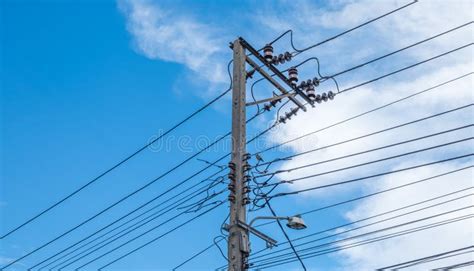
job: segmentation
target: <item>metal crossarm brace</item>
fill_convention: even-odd
[[[257,64],[251,59],[247,56],[246,58],[246,62],[248,63],[256,70],[273,85],[283,94],[288,94],[288,91],[287,91],[271,76],[265,71]],[[306,107],[302,104],[295,98],[290,96],[289,99],[305,112],[306,112]]]
[[[241,37],[239,37],[239,40],[243,47],[245,48],[257,58],[265,65],[279,78],[284,82],[306,101],[309,104],[314,107],[314,102],[310,100],[308,96],[302,92],[300,88],[297,86],[292,85],[291,83],[286,76],[281,73],[277,68],[270,63],[265,60],[262,55],[261,56],[255,48],[254,48],[247,42]]]

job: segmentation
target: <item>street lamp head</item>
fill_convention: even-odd
[[[306,229],[307,227],[305,223],[301,217],[302,216],[292,216],[294,217],[289,217],[288,220],[287,226],[292,229],[299,230]]]

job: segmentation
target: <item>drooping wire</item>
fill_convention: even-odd
[[[172,269],[173,271],[177,270],[181,267],[194,259],[202,254],[215,246],[217,246],[219,242],[223,241],[221,240],[226,240],[226,237],[221,235],[220,235],[215,238],[213,239],[213,243],[207,247],[198,252],[176,266]],[[220,247],[218,247],[222,255],[225,256]],[[216,238],[217,238],[220,237],[222,238],[216,241]],[[225,258],[228,262],[228,258],[226,257]]]
[[[224,239],[220,239],[222,240],[226,240],[226,237],[224,236],[219,236],[213,239],[214,246],[215,245],[217,247],[221,255],[228,263],[230,262],[228,258],[225,255],[218,243],[217,241],[216,243],[216,238],[220,237]]]

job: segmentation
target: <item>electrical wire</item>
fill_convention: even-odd
[[[184,261],[179,264],[172,269],[173,271],[177,270],[184,265],[202,254],[212,248],[217,245],[217,243],[221,242],[222,240],[226,240],[226,238],[222,236],[219,236],[223,238],[215,242],[215,239],[213,239],[213,243],[207,247],[203,249],[197,253],[188,258]],[[228,260],[227,257],[226,260]]]
[[[295,247],[313,243],[322,240],[347,233],[348,232],[364,228],[398,218],[418,212],[462,199],[474,195],[472,193],[441,202],[405,213],[400,214],[354,228],[350,228],[349,230],[341,231],[352,225],[379,217],[380,217],[426,203],[450,196],[470,190],[474,188],[472,186],[431,198],[400,207],[357,220],[347,223],[322,230],[306,235],[291,240],[294,241],[298,241],[325,233],[330,233],[336,231],[336,234],[317,239],[312,240],[296,245]],[[250,260],[256,259],[288,250],[289,248],[274,250],[266,254],[258,256],[257,255],[267,250],[269,248],[264,248],[254,253]],[[448,175],[466,169],[465,167],[454,171],[448,172],[417,181],[417,182],[424,181]],[[300,214],[302,215],[325,209],[331,208],[339,204],[334,204],[307,212]],[[269,223],[261,224],[254,226],[257,227],[262,226]],[[279,246],[289,243],[287,242],[281,242]],[[224,268],[226,266],[223,266],[216,269]],[[414,183],[409,183],[407,185],[411,185]],[[471,166],[467,168],[473,168]]]
[[[472,45],[471,43],[470,45]]]
[[[277,40],[287,34],[290,34],[290,43],[293,49],[296,53],[292,54],[295,56],[303,52],[314,48],[333,40],[353,31],[358,29],[373,22],[383,18],[394,13],[412,5],[416,3],[418,1],[416,0],[405,5],[390,11],[375,18],[369,20],[365,22],[354,27],[344,31],[336,35],[317,43],[302,49],[298,49],[294,46],[293,39],[293,31],[289,30],[285,32],[276,39]],[[273,41],[269,44],[271,44],[275,41]]]
[[[301,265],[304,271],[308,270],[307,269],[304,263],[300,257],[293,244],[291,240],[281,224],[280,220],[276,219],[278,220],[276,220],[281,230],[290,246],[294,254],[297,258]],[[274,217],[277,217],[277,215],[273,209],[268,201],[266,202],[269,209]]]
[[[203,169],[197,172],[181,182],[162,193],[157,196],[151,200],[143,204],[137,208],[118,219],[92,234],[69,247],[35,265],[34,266],[34,267],[39,265],[52,258],[83,241],[87,239],[101,231],[107,228],[126,217],[131,214],[146,206],[155,200],[159,198],[165,194],[173,190],[185,182],[186,182],[199,174],[205,170],[213,166],[228,156],[230,154],[228,154],[218,159],[214,163],[210,163]],[[207,178],[210,178],[225,169],[220,170],[209,177]],[[258,136],[251,139],[255,140]],[[248,120],[248,122],[252,120],[253,118]]]
[[[261,151],[255,153],[252,155],[260,155],[265,152],[278,148],[282,146],[315,134],[340,125],[350,121],[391,106],[398,103],[409,99],[424,93],[434,90],[438,88],[472,75],[474,72],[470,72],[454,78],[443,82],[428,88],[422,90],[401,98],[364,112],[356,115],[334,123],[330,125],[308,133],[302,135],[297,137],[269,147]]]
[[[152,222],[163,215],[172,211],[176,209],[176,205],[161,212],[157,212],[145,218],[117,233],[86,249],[72,257],[70,257],[50,269],[53,269],[58,266],[62,265],[59,269],[62,269],[79,260],[91,254],[129,234]],[[167,220],[164,222],[153,228],[155,230],[178,217],[177,215],[171,219]],[[180,215],[190,213],[193,207],[189,206],[186,210],[180,213]],[[228,189],[224,189],[219,192],[220,193],[216,193],[212,196],[214,197],[221,194]],[[197,210],[193,211],[194,212],[198,211],[202,208],[209,205],[203,206]],[[67,265],[63,265],[68,262],[70,261]],[[212,202],[216,204],[220,202]]]
[[[474,193],[463,195],[452,199],[437,203],[414,210],[379,220],[366,224],[345,230],[349,226],[365,221],[369,220],[406,209],[429,202],[433,201],[469,190],[473,190],[473,186],[466,188],[445,194],[432,198],[387,211],[374,215],[355,221],[323,230],[307,235],[291,240],[294,241],[298,241],[324,233],[337,232],[320,238],[314,239],[295,245],[295,247],[300,247],[305,245],[312,244],[319,241],[346,234],[350,232],[362,229],[385,222],[396,219],[423,211],[470,197],[474,196]],[[276,250],[265,254],[253,257],[251,259],[257,259],[289,250],[289,248],[282,249]],[[274,258],[291,254],[290,252],[282,255],[272,256]],[[288,242],[286,242],[279,244],[282,245]],[[253,255],[259,254],[257,252]],[[272,258],[268,258],[264,260],[271,259]],[[261,250],[260,252],[265,250]]]
[[[185,123],[217,101],[229,93],[232,88],[232,79],[229,88],[197,110],[165,132],[145,145],[134,152],[113,166],[109,168],[88,182],[53,204],[24,222],[10,230],[1,236],[0,239],[2,239],[10,235],[38,218],[64,202],[103,177],[137,155],[150,146],[179,127]],[[228,70],[232,62],[231,60],[228,64]],[[4,268],[8,266],[2,267]],[[229,74],[230,77],[230,71]]]
[[[409,266],[411,266],[411,264],[415,264],[419,262],[423,262],[426,260],[437,259],[444,256],[447,256],[454,253],[460,252],[474,248],[474,246],[468,246],[462,248],[443,252],[432,255],[414,260],[409,261],[381,268],[376,269],[375,271],[381,271],[389,269],[395,270],[391,268],[397,267],[398,270],[400,266],[404,266],[400,268],[405,268]]]
[[[336,80],[335,77],[339,76],[348,72],[361,68],[365,66],[381,60],[393,55],[427,42],[445,35],[460,29],[464,27],[468,26],[474,22],[472,21],[466,23],[450,29],[420,41],[416,42],[404,47],[370,60],[347,69],[328,76],[323,76],[320,71],[320,63],[318,57],[311,57],[296,65],[293,67],[298,67],[303,64],[311,60],[315,60],[317,63],[317,74],[319,75],[321,83],[329,79],[333,79],[339,94],[339,85]],[[253,95],[253,91],[254,85],[264,80],[264,78],[261,78],[253,83],[251,87],[252,97]],[[288,68],[281,72],[285,72],[290,69]],[[270,76],[275,76],[275,73]]]
[[[465,125],[453,128],[411,139],[389,144],[374,148],[337,157],[304,165],[288,169],[276,170],[278,171],[267,173],[263,173],[255,177],[257,178],[266,177],[264,176],[279,174],[285,172],[290,172],[294,170],[297,170],[312,166],[318,165],[343,159],[384,149],[405,144],[410,143],[429,138],[434,137],[461,130],[473,127],[474,124]],[[319,147],[314,149],[298,153],[288,156],[282,159],[279,159],[273,162],[288,160],[292,158],[311,153],[321,149],[327,150],[328,148],[346,143],[378,133],[380,133],[380,130],[377,132],[343,141],[342,142],[334,143],[323,147]],[[382,129],[386,131],[388,129]]]
[[[226,154],[226,155],[220,158],[203,169],[197,172],[198,173],[191,176],[191,177],[185,180],[164,192],[165,193],[159,194],[161,195],[168,192],[172,190],[181,184],[195,176],[203,171],[208,168],[214,165],[219,162],[225,158],[229,156],[229,154]],[[271,127],[263,131],[251,139],[247,141],[247,143],[251,142],[255,140],[259,137],[263,135],[276,125],[274,125]],[[57,239],[59,239],[58,237]],[[24,257],[26,257],[25,255]]]
[[[216,243],[216,238],[214,238],[213,241],[214,244],[218,249],[221,255],[228,263],[230,262],[228,258],[225,255],[219,245],[217,241]],[[227,238],[223,237],[225,238],[220,240],[224,240]],[[219,236],[217,237],[221,237],[223,236]]]
[[[68,234],[106,212],[127,199],[148,187],[160,179],[164,177],[199,155],[231,134],[231,131],[225,135],[214,141],[196,153],[186,159],[182,162],[136,190],[128,194],[114,203],[72,228],[58,236],[40,246],[7,264],[0,269],[4,269],[36,252]],[[150,201],[142,205],[133,211],[132,212],[136,211],[149,204],[160,197],[182,185],[189,180],[215,165],[230,155],[230,152],[195,173],[186,179],[180,182],[159,195]],[[263,131],[253,138],[247,142],[247,144],[255,140],[269,131],[276,125],[274,125],[268,129]],[[247,121],[247,123],[251,121],[258,116],[254,116]],[[126,214],[129,215],[130,213]]]
[[[470,254],[474,253],[474,250],[469,250],[471,251],[461,252],[454,254],[437,258],[435,259],[426,260],[422,262],[416,263],[414,263],[408,266],[400,267],[402,268],[397,268],[397,270],[406,269],[404,268],[410,267],[421,264],[426,264],[426,263],[440,260],[449,258],[456,257],[461,255]],[[436,269],[434,270],[438,270],[440,269]]]
[[[103,266],[97,270],[101,270],[124,258],[141,249],[147,246],[163,237],[172,232],[182,227],[198,218],[224,204],[224,202],[221,203],[201,213],[181,224],[161,235],[153,239],[121,256],[117,258]],[[95,260],[99,258],[103,256],[100,256],[94,259]]]
[[[474,265],[474,261],[469,261],[465,262],[452,265],[439,268],[434,269],[431,271],[443,271],[456,269],[468,266],[470,266]]]
[[[136,236],[124,242],[118,246],[111,250],[92,260],[76,268],[75,270],[78,270],[83,267],[108,254],[111,252],[116,250],[142,237],[149,233],[154,231],[158,228],[176,219],[185,214],[186,214],[186,211],[183,211],[179,213],[159,224]],[[103,247],[105,247],[105,245],[102,246],[87,254],[79,258],[60,267],[58,270],[60,270],[87,256]],[[219,204],[214,206],[219,206],[223,204],[223,202]],[[212,207],[210,210],[213,209]]]
[[[415,150],[415,151],[406,152],[401,154],[396,155],[382,158],[370,161],[349,166],[327,171],[321,173],[313,174],[287,180],[283,180],[277,183],[269,184],[262,185],[262,187],[273,186],[286,183],[292,183],[310,178],[321,176],[351,169],[364,166],[386,161],[406,156],[415,154],[426,151],[444,147],[459,143],[468,141],[474,139],[474,137],[468,137],[463,139],[452,141],[446,143],[440,144],[425,148]],[[294,170],[293,168],[289,171]]]
[[[472,21],[466,23],[450,29],[425,39],[409,45],[399,49],[373,59],[363,63],[347,69],[336,73],[329,76],[331,77],[335,77],[360,68],[375,62],[393,55],[411,48],[421,44],[432,40],[447,34],[455,31],[464,27],[468,26],[474,22]]]
[[[159,195],[139,206],[133,210],[123,216],[122,216],[84,238],[72,244],[53,255],[38,263],[37,263],[30,267],[30,269],[34,268],[40,265],[66,251],[72,248],[86,240],[110,227],[115,224],[121,221],[130,215],[136,212],[162,196],[160,193]],[[170,201],[176,199],[176,197],[171,197],[167,199],[144,212],[127,221],[96,238],[77,248],[71,252],[57,259],[60,259],[65,256],[69,255],[73,252],[93,242],[123,226],[156,209],[157,208]],[[211,178],[226,169],[222,169],[209,176],[205,179],[190,187],[180,193],[185,193],[201,184],[206,180]],[[178,203],[182,200],[186,201],[187,197],[186,196],[175,202]],[[193,192],[187,195],[193,196],[197,192]],[[57,262],[56,260],[51,263]],[[201,188],[197,190],[199,192]],[[44,266],[43,268],[49,265]]]
[[[474,155],[474,153],[467,154],[434,161],[431,162],[408,167],[390,171],[388,171],[372,175],[356,178],[344,181],[323,185],[308,188],[294,191],[290,192],[279,193],[269,197],[269,199],[280,197],[293,195],[305,192],[336,186],[347,184],[377,177],[393,174],[405,171],[432,165],[446,162],[469,157]]]
[[[473,45],[474,43],[470,42],[472,43],[469,43],[451,50],[435,56],[413,64],[397,70],[383,75],[373,79],[369,80],[348,88],[344,89],[337,93],[343,93],[365,85],[371,83],[375,82],[379,80],[398,73],[415,67],[428,62],[439,58],[450,54],[460,50],[464,49]]]
[[[413,233],[422,231],[433,228],[438,227],[472,218],[474,217],[474,215],[468,215],[460,216],[450,219],[448,219],[433,223],[427,224],[422,226],[400,231],[395,233],[388,234],[384,236],[379,236],[374,238],[348,244],[340,247],[327,249],[301,255],[303,259],[306,259],[327,254],[351,248],[372,243],[378,242],[397,237]],[[280,266],[284,264],[289,263],[296,261],[296,259],[291,259],[295,257],[289,257],[287,258],[260,265],[254,266],[252,267],[262,269],[276,266]],[[454,211],[473,207],[472,205]],[[331,244],[342,241],[343,240],[332,241]],[[412,223],[416,223],[413,220]]]
[[[300,213],[300,215],[306,215],[325,210],[342,205],[353,202],[368,198],[399,189],[407,187],[413,185],[429,181],[452,174],[468,169],[473,169],[474,165],[470,165],[465,167],[459,168],[455,170],[449,171],[418,180],[401,185],[392,187],[387,189],[377,191],[377,192],[367,194],[357,197],[346,200],[321,207],[313,209]],[[269,221],[271,222],[267,222],[254,226],[257,227],[264,226],[269,224],[276,223],[273,221]]]

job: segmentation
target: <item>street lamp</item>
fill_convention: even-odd
[[[299,230],[306,229],[307,227],[304,221],[299,214],[294,216],[285,217],[273,216],[258,216],[252,219],[250,223],[248,224],[238,220],[237,226],[238,226],[247,230],[251,233],[258,237],[266,242],[268,249],[276,245],[277,241],[267,235],[252,227],[253,223],[258,220],[286,220],[288,221],[286,225],[290,228],[295,230]],[[224,224],[223,230],[229,231],[229,225]]]

